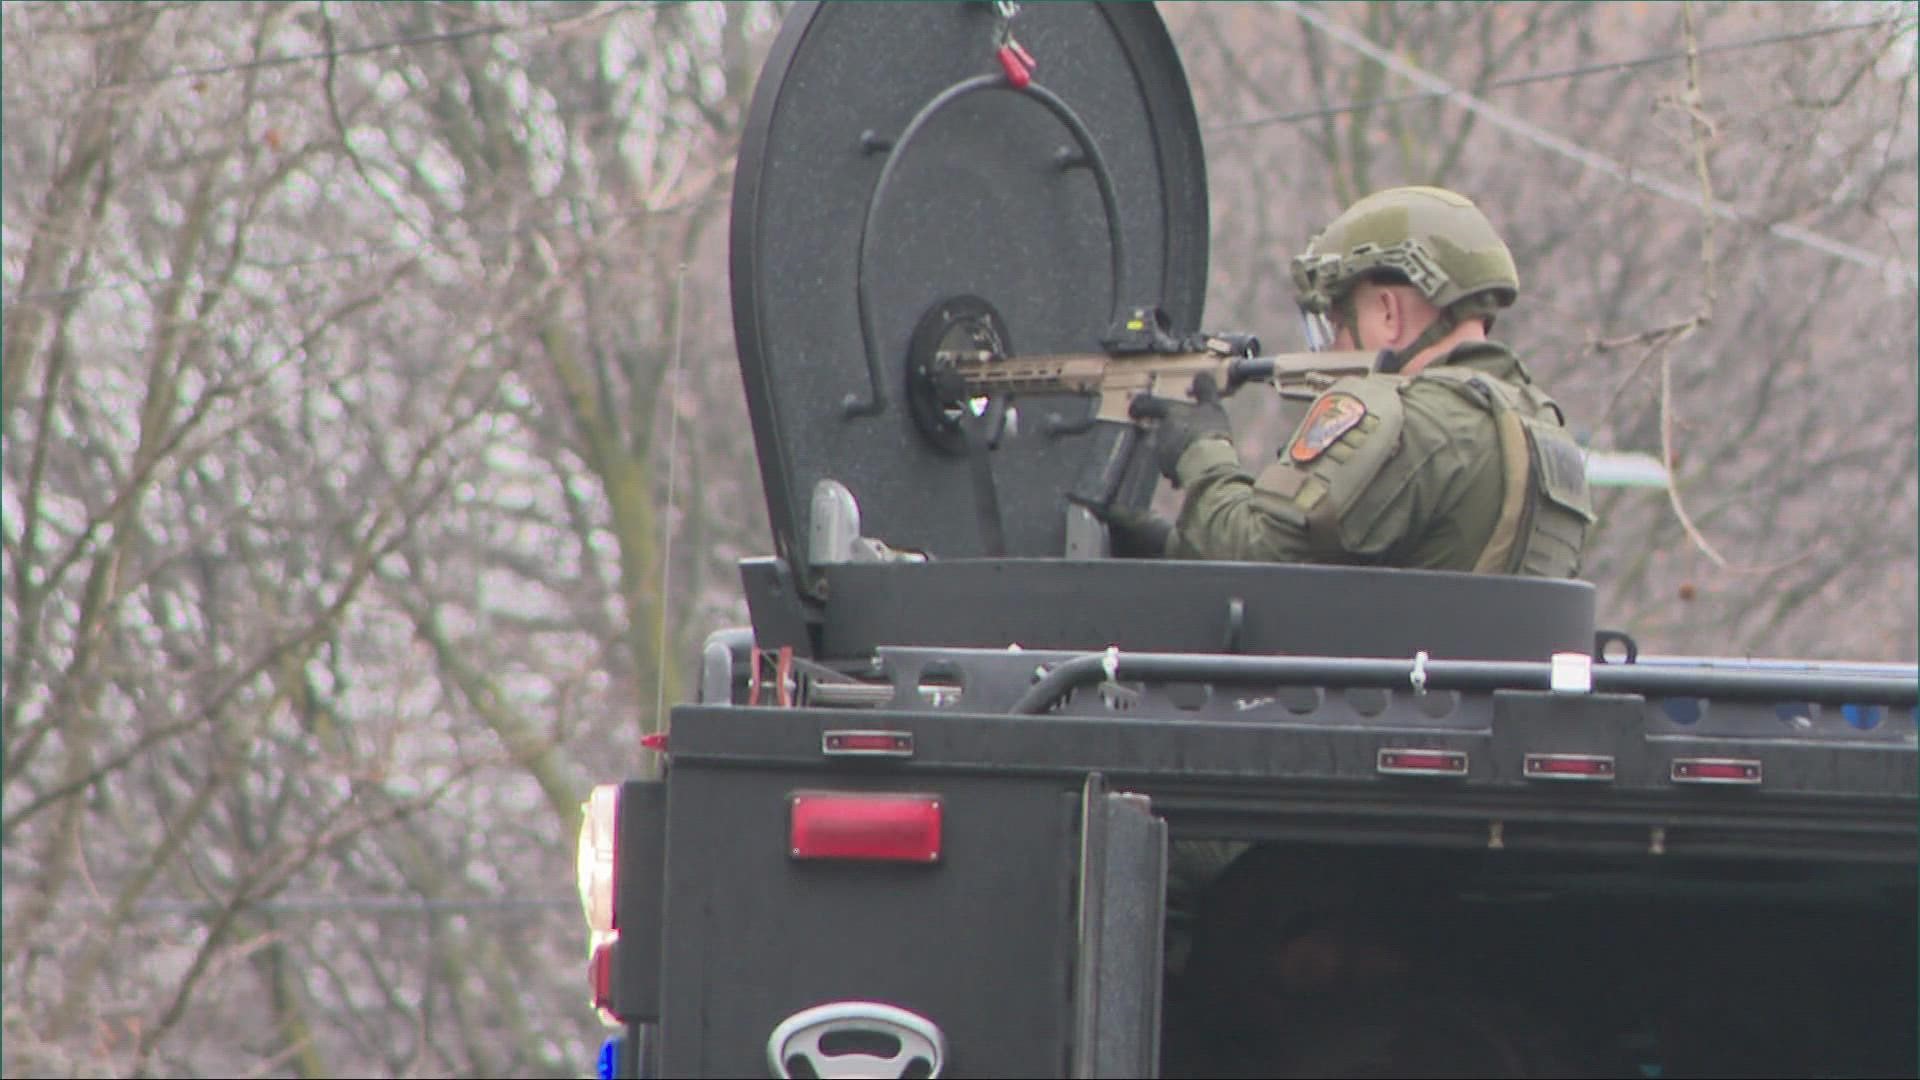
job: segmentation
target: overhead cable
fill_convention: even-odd
[[[476,914],[494,912],[510,914],[547,910],[578,909],[578,899],[566,897],[475,897],[437,898],[422,896],[285,896],[268,899],[241,901],[231,900],[151,899],[135,902],[127,913],[137,917],[207,917],[236,906],[267,914]],[[81,911],[107,911],[107,903],[68,900],[67,907]],[[10,911],[15,905],[9,901],[0,905]]]
[[[1332,106],[1272,114],[1205,125],[1205,134],[1223,133],[1276,124],[1292,123],[1381,107],[1442,99],[1445,93],[1427,91],[1417,93],[1375,98]],[[1482,92],[1614,72],[1620,72],[1685,59],[1686,50],[1672,50],[1627,59],[1601,62],[1493,80],[1481,88]],[[1699,55],[1739,51],[1882,26],[1900,21],[1898,15],[1701,46],[1697,51]]]
[[[1710,200],[1678,184],[1644,174],[1603,155],[1577,145],[1457,87],[1403,59],[1361,35],[1328,19],[1323,13],[1290,0],[1274,0],[1279,7],[1339,43],[1426,89],[1432,95],[1452,101],[1496,126],[1591,169],[1676,202],[1698,208],[1721,219],[1747,225],[1759,225],[1722,200]],[[1851,263],[1904,279],[1910,286],[1920,282],[1920,269],[1785,222],[1761,225],[1767,233]]]
[[[153,75],[130,78],[102,84],[101,89],[151,85],[183,79],[209,77],[257,69],[329,60],[393,49],[445,44],[475,37],[553,29],[606,15],[635,6],[631,4],[620,4],[613,8],[595,7],[553,18],[523,24],[487,23],[461,29],[372,42],[360,45],[285,56],[268,57],[202,68],[173,70]]]
[[[240,263],[239,270],[275,271],[390,254],[421,254],[424,246],[418,241],[401,241],[365,245],[276,260],[248,260]],[[657,216],[658,212],[652,207],[594,215],[591,221],[584,223],[576,219],[526,221],[513,226],[493,229],[475,229],[454,241],[482,241],[506,239],[544,230],[565,230],[629,219]],[[28,302],[43,302],[108,290],[149,287],[170,284],[176,279],[173,274],[92,282],[4,297],[7,306]],[[450,241],[443,241],[439,247],[446,248]]]

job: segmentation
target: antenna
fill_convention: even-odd
[[[655,730],[665,731],[664,699],[665,695],[665,670],[668,635],[667,615],[670,597],[672,542],[676,500],[678,411],[676,397],[679,387],[682,351],[682,332],[684,320],[684,286],[688,267],[683,261],[678,267],[674,293],[672,347],[668,380],[667,403],[669,414],[669,435],[667,447],[668,469],[665,510],[662,520],[663,537],[660,575],[658,645],[655,674],[656,685]]]

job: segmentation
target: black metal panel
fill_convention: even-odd
[[[827,657],[858,657],[884,645],[1057,649],[1120,649],[1150,652],[1221,652],[1232,634],[1244,653],[1368,657],[1410,657],[1424,649],[1431,657],[1470,660],[1543,660],[1556,651],[1588,652],[1593,645],[1593,586],[1583,582],[1437,572],[1298,565],[1122,560],[982,560],[894,564],[844,564],[824,568],[828,591],[820,652]]]
[[[616,924],[621,934],[616,948],[613,986],[615,1013],[632,1022],[656,1021],[660,1015],[661,929],[662,921],[666,828],[666,787],[664,781],[628,781],[621,786],[617,832]]]
[[[1515,813],[1529,805],[1567,806],[1592,796],[1579,783],[1548,787],[1518,779],[1519,762],[1496,758],[1491,743],[1493,694],[1463,694],[1444,727],[1429,729],[1411,695],[1397,693],[1384,714],[1359,718],[1336,702],[1332,711],[1353,719],[1328,723],[1315,716],[1286,717],[1284,705],[1235,723],[1216,719],[1166,720],[1121,712],[1102,716],[1023,716],[854,710],[683,707],[673,710],[674,760],[741,765],[821,762],[821,733],[832,728],[901,730],[914,735],[915,768],[1077,776],[1099,771],[1131,789],[1157,792],[1163,783],[1196,784],[1227,804],[1262,790],[1285,788],[1337,801],[1362,791],[1360,798],[1423,800],[1436,791],[1464,806],[1495,798]],[[1821,740],[1709,738],[1663,735],[1653,742],[1640,775],[1620,774],[1602,797],[1633,790],[1633,800],[1619,803],[1623,821],[1681,812],[1709,820],[1717,807],[1736,826],[1742,817],[1803,816],[1811,828],[1824,802],[1869,831],[1894,823],[1907,839],[1904,857],[1916,858],[1914,801],[1920,790],[1915,748],[1873,740],[1852,745]],[[1671,759],[1681,756],[1751,757],[1762,760],[1767,782],[1759,789],[1684,790],[1667,779]],[[1469,796],[1448,779],[1382,777],[1376,771],[1377,751],[1383,746],[1457,749],[1470,753]]]
[[[1094,350],[1118,305],[1161,304],[1180,330],[1197,329],[1203,305],[1208,232],[1204,157],[1185,77],[1160,18],[1150,4],[1026,4],[1013,24],[1019,40],[1038,60],[1034,93],[995,84],[995,8],[987,3],[802,4],[794,9],[771,52],[749,111],[735,181],[731,249],[735,331],[777,550],[809,582],[804,550],[813,485],[825,476],[847,485],[861,505],[868,536],[942,556],[982,555],[966,458],[936,448],[915,429],[904,400],[905,352],[913,326],[934,305],[960,295],[980,296],[1000,311],[1015,349],[1027,353]],[[1026,401],[1021,428],[991,454],[1011,555],[1057,555],[1064,551],[1062,494],[1078,467],[1084,435],[1050,436],[1041,430],[1049,409],[1075,421],[1089,411],[1084,400],[1047,397]],[[875,415],[848,416],[845,404],[872,400],[866,340],[870,329],[886,406]],[[987,81],[929,114],[906,146],[888,149],[941,94],[984,76]]]
[[[1167,847],[1166,823],[1153,814],[1148,799],[1131,793],[1108,793],[1098,775],[1089,777],[1082,816],[1080,953],[1076,965],[1076,1038],[1069,1076],[1080,1077],[1151,1077],[1159,1075]]]
[[[1064,1074],[1073,929],[1072,874],[1076,859],[1074,808],[1077,778],[928,776],[891,768],[827,770],[716,768],[676,757],[670,787],[664,979],[673,990],[663,1004],[662,1076],[766,1076],[766,1040],[780,1021],[803,1009],[840,1000],[878,1001],[911,1010],[939,1025],[947,1037],[951,1076],[1056,1076]],[[934,865],[794,861],[788,854],[788,796],[797,789],[936,791],[943,799],[942,861]]]
[[[1499,780],[1521,781],[1523,757],[1530,753],[1567,754],[1612,757],[1614,770],[1607,783],[1626,777],[1636,785],[1649,775],[1644,701],[1637,696],[1614,694],[1574,695],[1527,691],[1499,691],[1494,694],[1490,747]]]
[[[740,560],[743,590],[753,627],[752,644],[764,649],[791,647],[801,655],[812,655],[812,638],[809,632],[809,615],[817,615],[817,608],[809,606],[804,600],[785,561],[774,557],[760,557]]]

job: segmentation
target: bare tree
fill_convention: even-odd
[[[5,616],[6,1072],[573,1075],[594,1022],[584,1002],[579,926],[566,892],[577,806],[589,782],[642,767],[635,739],[678,695],[675,663],[702,631],[682,614],[738,619],[724,560],[754,547],[757,499],[702,500],[688,483],[722,471],[712,491],[751,492],[725,338],[719,249],[732,146],[769,13],[761,8],[538,5],[79,5],[9,5],[6,24],[6,185]],[[691,343],[675,372],[674,336]]]

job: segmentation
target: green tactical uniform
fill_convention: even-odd
[[[1534,387],[1523,362],[1499,342],[1479,341],[1460,344],[1413,377],[1382,374],[1337,381],[1318,397],[1279,456],[1256,477],[1244,470],[1230,439],[1196,438],[1180,456],[1174,469],[1186,493],[1182,512],[1165,548],[1166,557],[1355,564],[1564,577],[1576,573],[1587,524],[1592,520],[1581,452],[1566,432],[1557,407]],[[1181,840],[1170,845],[1168,906],[1185,917],[1201,890],[1249,846],[1245,842]],[[1169,970],[1184,968],[1189,940],[1183,931],[1169,934]],[[1361,403],[1365,413],[1324,409],[1322,402],[1343,395]]]
[[[1459,344],[1411,377],[1393,373],[1466,319],[1479,318],[1490,331],[1495,314],[1518,298],[1519,275],[1507,247],[1471,199],[1432,187],[1405,187],[1369,195],[1344,211],[1292,261],[1293,279],[1312,348],[1325,348],[1334,338],[1333,319],[1352,329],[1351,290],[1369,279],[1412,286],[1442,314],[1398,353],[1383,353],[1382,373],[1338,380],[1316,397],[1278,458],[1255,475],[1243,469],[1217,398],[1168,412],[1182,438],[1164,438],[1158,465],[1185,490],[1182,511],[1163,547],[1167,557],[1370,565],[1560,577],[1576,574],[1591,514],[1583,453],[1566,430],[1560,411],[1533,383],[1523,363],[1502,344],[1477,340]],[[1246,842],[1179,840],[1170,845],[1169,910],[1184,914],[1221,869],[1246,848]],[[1169,930],[1169,971],[1183,967],[1185,936]]]
[[[1350,564],[1562,576],[1576,574],[1586,526],[1591,517],[1580,451],[1565,431],[1557,407],[1534,387],[1523,363],[1503,345],[1483,340],[1461,344],[1414,377],[1381,374],[1342,380],[1322,394],[1276,461],[1255,477],[1243,469],[1232,442],[1221,438],[1197,439],[1179,458],[1176,471],[1187,496],[1166,553],[1169,557]]]

